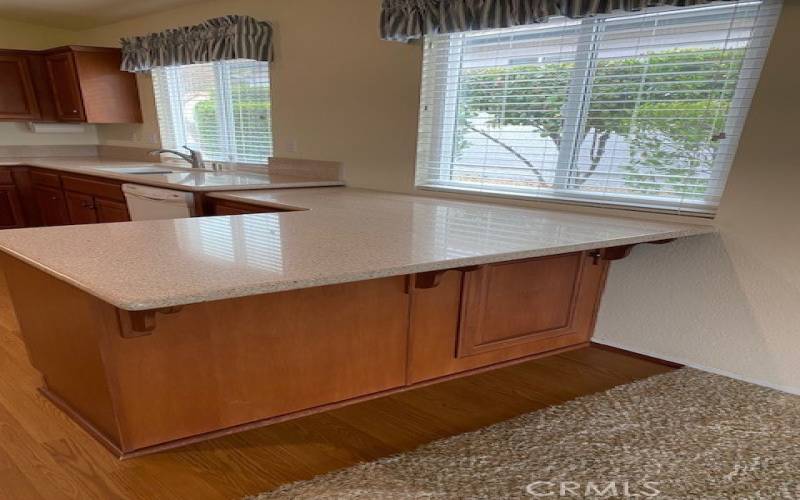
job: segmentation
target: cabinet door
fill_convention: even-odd
[[[0,229],[5,229],[25,227],[25,221],[19,196],[15,186],[0,186]]]
[[[95,198],[95,205],[98,223],[124,222],[130,221],[130,217],[125,203],[99,198]]]
[[[608,262],[601,260],[596,262],[587,252],[535,259],[515,261],[470,268],[450,270],[444,273],[424,273],[413,276],[410,347],[409,383],[415,383],[457,373],[583,345],[590,340],[594,326],[595,314],[604,285]]]
[[[70,224],[70,220],[65,201],[63,192],[59,189],[40,185],[36,185],[33,189],[34,197],[44,226],[53,226],[66,225]]]
[[[66,204],[71,224],[92,224],[98,222],[94,199],[91,195],[66,191],[65,194]]]
[[[57,119],[61,121],[74,121],[81,122],[86,120],[82,101],[81,92],[75,65],[74,56],[70,51],[61,53],[51,54],[45,57],[55,102]]]
[[[573,322],[583,261],[581,253],[574,253],[549,257],[487,265],[466,273],[463,285],[458,350],[458,356],[466,356],[569,331]]]
[[[32,120],[40,118],[40,113],[27,59],[25,55],[8,55],[0,54],[0,119],[11,120]]]

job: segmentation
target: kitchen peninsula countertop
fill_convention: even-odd
[[[208,170],[195,170],[170,163],[140,162],[103,159],[95,157],[46,157],[44,158],[0,158],[0,166],[12,166],[23,165],[49,169],[64,172],[106,178],[138,184],[194,192],[208,192],[220,190],[235,190],[268,189],[303,187],[341,186],[344,182],[328,180],[316,180],[312,178],[285,174],[274,174],[243,171],[228,171],[216,172]],[[173,170],[173,173],[140,175],[115,172],[113,168],[136,167],[140,166],[156,166]]]
[[[137,311],[368,279],[677,238],[714,232],[713,226],[602,216],[337,187],[214,193],[208,196],[293,210],[279,213],[8,230],[0,232],[0,250],[77,287],[123,310]]]

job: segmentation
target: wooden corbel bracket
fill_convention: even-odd
[[[174,306],[165,308],[137,311],[128,311],[117,309],[117,314],[119,319],[120,331],[120,335],[124,338],[135,338],[150,335],[156,327],[156,314],[175,314],[182,310],[182,306]]]
[[[607,261],[614,261],[623,259],[629,256],[634,246],[639,244],[630,244],[628,245],[624,245],[595,250],[589,254],[593,259],[593,264],[597,265],[601,259]],[[670,239],[666,239],[649,242],[643,242],[646,244],[660,245],[669,243],[675,240],[674,238]]]
[[[463,273],[473,271],[478,269],[483,266],[476,265],[474,266],[467,266],[459,268],[438,270],[420,273],[413,276],[413,283],[412,287],[416,289],[429,289],[436,288],[440,283],[442,278],[446,272],[451,271],[461,272]]]

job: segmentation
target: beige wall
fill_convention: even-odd
[[[793,62],[800,39],[800,4],[788,0],[742,140],[718,219],[721,235],[698,237],[670,245],[638,247],[631,257],[614,265],[598,321],[597,340],[789,390],[800,393],[800,265],[796,257],[800,246],[800,167],[796,150],[800,113],[796,92],[800,85],[800,70]],[[277,155],[344,161],[350,184],[397,191],[412,191],[421,55],[420,46],[379,41],[377,34],[378,0],[243,0],[208,2],[81,33],[75,42],[114,46],[120,36],[141,34],[225,14],[249,14],[275,24],[277,53],[272,69],[276,150]],[[101,127],[100,141],[107,144],[149,146],[158,141],[151,86],[146,76],[140,78],[146,121],[145,125]]]
[[[610,343],[800,393],[800,209],[800,98],[800,67],[794,63],[800,43],[800,3],[787,0],[745,128],[717,220],[721,235],[687,240],[671,246],[637,248],[629,259],[616,264],[611,274],[598,323],[597,338]]]
[[[341,161],[346,165],[347,179],[351,184],[386,189],[403,189],[410,185],[413,173],[421,55],[419,47],[381,41],[377,34],[379,0],[249,0],[208,2],[128,21],[81,33],[81,43],[113,46],[121,36],[141,34],[186,24],[193,24],[208,18],[228,14],[243,14],[270,21],[276,28],[276,60],[271,66],[275,155]],[[104,144],[151,146],[158,130],[152,106],[152,84],[140,76],[140,91],[145,104],[145,124],[141,126],[101,127],[101,140]]]
[[[45,49],[66,44],[71,38],[75,36],[74,32],[25,23],[0,19],[0,48],[7,49],[21,49],[34,50]]]
[[[77,36],[75,32],[30,24],[10,21],[0,19],[0,48],[7,49],[21,49],[36,50],[50,48],[69,43]],[[94,145],[99,143],[97,131],[95,126],[85,126],[81,133],[73,133],[63,134],[59,133],[35,134],[30,131],[25,123],[0,122],[0,146],[7,145],[24,145],[28,146],[45,145]]]

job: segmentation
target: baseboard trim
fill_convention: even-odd
[[[683,364],[644,354],[623,348],[593,341],[591,343],[591,347],[612,352],[616,352],[628,356],[644,360],[672,368],[678,369],[686,366]]]
[[[708,372],[760,386],[795,395],[800,395],[800,387],[788,386],[776,384],[759,379],[720,369],[696,363],[689,360],[673,357],[664,361],[682,366],[689,367],[699,370]],[[603,340],[602,343],[596,342],[591,343],[596,347],[603,348],[602,346],[651,358],[656,360],[663,359],[660,354],[644,351],[638,349],[634,351],[628,346],[624,346],[620,344]]]

